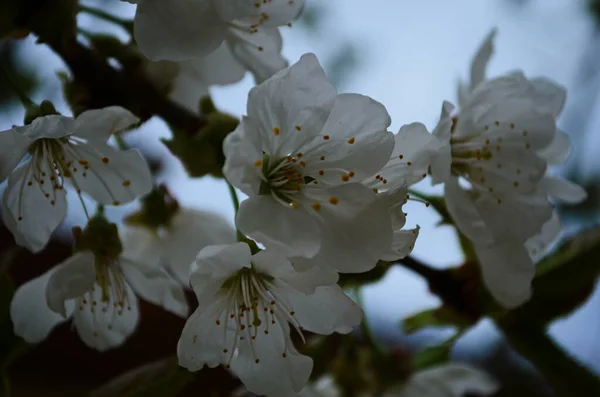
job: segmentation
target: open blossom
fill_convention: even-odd
[[[319,252],[323,262],[342,272],[362,272],[374,267],[381,254],[390,249],[392,236],[391,223],[388,209],[378,203],[376,194],[360,182],[375,174],[387,161],[394,147],[392,134],[386,130],[390,123],[389,114],[381,104],[365,96],[354,94],[337,95],[314,55],[308,54],[302,57],[299,62],[252,89],[249,95],[247,112],[237,129],[226,138],[224,145],[226,160],[223,171],[229,181],[250,197],[241,204],[235,224],[245,234],[265,244],[289,250],[292,255],[311,258]]]
[[[238,0],[234,1],[208,0],[174,0],[166,2],[162,0],[146,0],[138,3],[134,24],[134,32],[137,43],[144,54],[152,60],[161,60],[180,61],[207,56],[225,42],[228,51],[237,64],[252,72],[259,83],[288,65],[281,55],[282,41],[278,27],[288,24],[297,17],[303,6],[304,0],[278,0],[262,1]]]
[[[520,71],[492,79],[485,79],[485,68],[492,53],[494,31],[486,39],[473,61],[470,85],[460,87],[460,111],[453,116],[453,105],[444,102],[440,123],[433,134],[439,139],[440,149],[436,161],[447,165],[431,172],[435,182],[445,182],[445,196],[447,208],[460,231],[473,241],[482,266],[484,281],[494,297],[507,307],[518,306],[531,296],[530,286],[535,270],[527,248],[551,241],[560,228],[549,225],[542,229],[547,222],[556,223],[548,197],[569,202],[578,202],[586,197],[585,191],[580,187],[564,179],[546,175],[547,165],[564,162],[569,150],[569,142],[565,134],[556,128],[556,121],[565,101],[565,89],[548,80],[540,78],[528,79]]]
[[[306,384],[312,369],[312,360],[296,351],[289,331],[292,327],[301,335],[304,330],[326,335],[334,332],[347,333],[362,320],[362,310],[336,285],[337,275],[333,272],[324,272],[316,267],[305,273],[298,273],[284,256],[265,251],[252,255],[249,246],[244,243],[206,247],[199,253],[190,277],[190,282],[198,298],[199,306],[186,323],[178,344],[179,364],[193,372],[199,370],[205,365],[212,367],[222,364],[233,371],[252,393],[278,396],[300,391]]]
[[[153,228],[135,225],[127,225],[123,227],[122,236],[126,250],[127,257],[141,263],[154,263],[165,266],[183,285],[189,286],[189,279],[190,265],[195,259],[198,252],[207,245],[225,244],[235,242],[235,231],[226,219],[214,213],[185,208],[179,208],[166,225],[157,228]]]
[[[105,144],[112,133],[125,129],[139,120],[127,110],[116,106],[84,112],[75,119],[56,114],[36,118],[31,124],[0,132],[0,182],[8,177],[8,185],[2,197],[3,219],[18,244],[35,252],[43,248],[66,214],[66,195],[64,184],[71,184],[79,195],[83,191],[102,205],[117,205],[131,201],[149,192],[152,186],[151,176],[147,164],[137,150],[119,151]],[[21,164],[17,165],[28,151],[31,156]]]
[[[97,350],[102,351],[119,346],[135,331],[139,319],[138,296],[184,318],[189,313],[182,288],[163,271],[151,265],[133,261],[110,249],[110,245],[104,245],[102,249],[95,252],[88,250],[76,252],[72,257],[57,265],[39,277],[29,281],[18,288],[11,303],[10,312],[14,327],[14,332],[30,343],[38,343],[45,339],[55,326],[71,317],[73,326],[85,344]]]
[[[381,397],[462,397],[467,393],[472,393],[483,396],[491,395],[497,392],[499,385],[495,380],[484,372],[467,365],[453,363],[416,372],[406,383],[391,388],[382,393]],[[307,387],[299,393],[290,395],[287,397],[338,397],[342,395],[340,391],[336,386],[333,379],[329,377],[324,377],[317,381],[314,386]],[[369,397],[365,394],[360,396]]]

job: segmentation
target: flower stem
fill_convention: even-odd
[[[133,25],[132,21],[128,20],[122,19],[113,15],[98,9],[89,7],[80,4],[79,10],[88,14],[104,20],[115,24],[120,25],[126,29],[131,32]]]
[[[234,187],[228,181],[227,184],[232,201],[234,208],[236,216],[237,215],[239,208],[239,199],[237,195],[237,193]],[[236,228],[236,233],[238,242],[239,241],[246,241],[246,238],[244,234],[239,231],[240,230]]]
[[[113,134],[113,136],[118,147],[122,150],[127,150],[129,149],[129,145],[128,145],[120,134]]]

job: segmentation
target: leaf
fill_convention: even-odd
[[[455,341],[459,338],[462,333],[460,332],[450,338],[440,345],[426,348],[417,353],[413,358],[413,364],[416,371],[421,370],[450,361],[451,351]]]
[[[452,309],[443,306],[438,308],[426,310],[406,318],[402,322],[403,331],[407,334],[411,334],[427,327],[440,327],[455,326],[462,330],[473,323]]]
[[[169,357],[134,369],[110,381],[110,382],[90,393],[88,397],[168,397],[177,395],[193,380],[193,374],[183,368],[179,367],[177,357]]]

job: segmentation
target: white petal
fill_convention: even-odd
[[[106,108],[98,109],[88,110],[80,114],[76,119],[79,124],[78,128],[74,135],[85,139],[104,142],[114,133],[118,133],[130,127],[139,122],[139,118],[128,110],[118,106],[111,106]]]
[[[66,302],[73,299],[80,297],[91,290],[96,280],[96,273],[94,265],[94,255],[89,251],[84,251],[75,254],[57,266],[53,271],[47,282],[45,293],[46,301],[49,308],[54,312],[60,314],[66,319],[67,313]]]
[[[341,177],[351,171],[355,181],[360,181],[373,175],[385,165],[394,148],[394,135],[387,130],[391,120],[384,106],[378,102],[366,96],[355,94],[341,94],[336,97],[334,106],[321,133],[331,137],[327,140],[317,139],[302,150],[307,153],[303,159],[306,163],[305,169],[306,175],[312,175],[321,182],[333,185],[339,185],[344,183]]]
[[[123,248],[122,256],[135,261],[158,267],[162,266],[161,250],[160,241],[158,235],[150,229],[145,227],[131,226],[125,224],[119,228],[119,233]],[[188,271],[186,274],[186,279],[189,274],[189,266],[195,257],[188,262]]]
[[[165,272],[155,266],[138,263],[122,257],[120,260],[121,268],[128,283],[136,294],[143,299],[181,317],[186,317],[189,312],[189,308],[182,287]]]
[[[259,335],[253,342],[254,348],[250,348],[250,343],[241,343],[239,347],[239,354],[231,364],[233,372],[239,377],[248,390],[256,394],[277,396],[294,391],[299,393],[306,384],[312,370],[313,364],[311,359],[298,353],[292,345],[286,345],[286,338],[284,334],[289,332],[289,327],[286,322],[277,326],[271,326],[269,335]],[[285,358],[282,353],[286,353]]]
[[[52,138],[57,139],[74,134],[77,130],[79,124],[75,119],[61,115],[49,115],[34,119],[31,124],[13,128],[18,133],[31,140],[34,140],[42,138]]]
[[[86,345],[99,351],[103,351],[120,346],[136,329],[139,319],[139,311],[137,298],[130,287],[125,283],[126,295],[126,306],[122,308],[114,305],[113,298],[108,302],[103,302],[101,288],[96,284],[91,293],[87,294],[77,302],[73,315],[73,324],[77,331],[80,337]]]
[[[447,209],[451,216],[457,228],[471,241],[484,243],[493,241],[491,232],[487,227],[478,211],[474,206],[474,202],[469,193],[460,186],[457,178],[451,178],[445,185],[445,201]]]
[[[511,240],[507,240],[484,246],[475,246],[476,254],[480,262],[482,272],[483,280],[487,288],[494,298],[501,304],[508,309],[518,307],[529,299],[532,293],[531,288],[531,283],[535,274],[535,267],[528,253],[523,244],[518,241]]]
[[[412,251],[419,234],[419,229],[418,225],[417,228],[413,229],[405,230],[398,230],[394,231],[393,236],[393,241],[389,252],[384,254],[379,258],[382,260],[389,261],[393,261],[397,260],[402,259],[409,255]]]
[[[45,339],[54,327],[65,320],[62,316],[50,310],[46,302],[45,295],[47,281],[55,268],[53,268],[40,276],[29,281],[20,286],[16,291],[12,299],[10,306],[10,314],[14,327],[14,333],[22,338],[29,343],[38,343]],[[73,309],[73,301],[67,301],[67,312],[69,316]]]
[[[243,35],[244,37],[234,40],[229,38],[228,43],[235,58],[240,63],[253,74],[257,84],[261,83],[279,71],[287,67],[289,63],[283,57],[281,53],[282,47],[282,40],[280,32],[277,28],[263,28],[252,34],[242,31],[235,36]]]
[[[494,40],[497,32],[494,27],[488,34],[478,49],[472,61],[470,75],[470,90],[472,90],[480,83],[485,80],[485,77],[487,65],[494,51]]]
[[[316,221],[308,209],[301,205],[297,208],[287,207],[277,202],[270,196],[254,196],[242,202],[236,217],[236,225],[240,231],[267,246],[278,247],[287,251],[290,255],[312,257],[317,253],[321,245],[321,236]]]
[[[16,132],[15,128],[0,132],[0,183],[4,181],[13,170],[21,159],[27,152],[31,143],[30,139]]]
[[[389,393],[383,396],[388,397],[401,395],[403,397],[437,397],[441,396],[454,397],[461,397],[468,393],[474,393],[478,395],[490,395],[495,393],[499,388],[499,384],[491,377],[485,373],[472,367],[462,364],[449,364],[417,372],[401,390],[400,394]]]
[[[565,88],[546,78],[541,77],[529,80],[529,81],[533,88],[532,92],[533,96],[532,99],[539,108],[552,114],[556,117],[560,114],[566,101],[566,97],[567,93]]]
[[[347,185],[325,189],[316,189],[310,192],[312,200],[320,203],[320,209],[318,213],[322,235],[321,249],[318,257],[328,266],[341,272],[351,273],[367,271],[375,266],[381,255],[389,250],[392,242],[392,230],[389,209],[380,205],[374,193],[368,188],[359,184],[352,183]],[[330,197],[337,198],[336,204],[331,204]]]
[[[207,274],[215,278],[226,278],[244,267],[249,268],[251,261],[251,254],[249,246],[245,243],[239,242],[234,244],[222,245],[213,245],[203,248],[197,255],[195,266],[192,267],[190,282],[195,291],[199,293],[203,292],[198,290],[195,280],[197,275],[203,275]]]
[[[412,123],[401,127],[400,131],[395,136],[395,145],[391,157],[383,169],[379,173],[387,182],[383,186],[380,182],[376,186],[379,188],[385,188],[386,186],[405,185],[409,186],[420,181],[426,176],[433,157],[437,155],[441,147],[440,143],[433,135],[429,133],[424,125],[420,123]],[[449,170],[449,160],[447,167]]]
[[[227,85],[235,83],[239,81],[243,78],[246,71],[234,57],[226,42],[223,42],[220,47],[207,56],[202,58],[185,61],[180,63],[181,74],[186,74],[206,84],[213,85]]]
[[[100,204],[109,205],[117,205],[129,202],[150,192],[152,188],[152,178],[148,165],[137,149],[123,151],[115,149],[103,143],[90,142],[76,145],[71,145],[72,151],[70,160],[76,164],[77,170],[72,172],[71,182],[76,188],[88,194]],[[81,164],[83,160],[85,165]]]
[[[3,194],[2,204],[3,208],[2,214],[4,222],[13,235],[17,244],[25,247],[33,252],[39,251],[45,246],[53,232],[59,225],[66,215],[66,200],[64,188],[54,190],[49,177],[55,173],[48,166],[48,161],[41,161],[39,172],[45,173],[48,177],[43,177],[41,185],[33,176],[34,167],[30,161],[19,165],[8,178],[8,184]]]
[[[152,60],[167,60],[176,61],[205,56],[217,49],[224,39],[226,26],[216,11],[211,0],[173,0],[166,2],[162,0],[145,0],[138,4],[134,22],[134,36],[141,51]]]
[[[256,144],[260,144],[260,140],[251,139],[246,135],[246,131],[252,131],[247,135],[256,137],[260,132],[253,121],[249,118],[244,116],[235,131],[229,134],[225,139],[223,146],[223,150],[225,157],[225,163],[223,168],[223,172],[228,182],[241,190],[247,195],[251,197],[258,194],[260,189],[262,168],[255,165],[263,161],[263,153],[261,148]]]
[[[179,361],[179,365],[191,371],[198,371],[206,364],[211,368],[227,361],[232,352],[228,351],[224,353],[223,349],[228,348],[233,344],[234,334],[227,326],[227,313],[224,307],[225,303],[220,300],[212,294],[204,292],[198,296],[200,303],[206,302],[204,307],[196,309],[187,321],[183,329],[177,347],[177,353]]]
[[[274,283],[279,293],[284,296],[287,302],[294,311],[294,317],[305,330],[323,335],[328,335],[334,332],[345,334],[351,332],[353,328],[360,324],[363,318],[363,312],[359,305],[350,299],[339,286],[335,285],[317,287],[313,294],[307,295],[300,292],[276,280]]]
[[[252,265],[259,271],[272,277],[283,281],[294,289],[306,294],[312,294],[317,287],[332,285],[336,283],[339,278],[338,274],[334,270],[327,268],[321,268],[319,263],[313,259],[297,258],[293,258],[294,266],[286,257],[279,253],[272,252],[272,250],[266,250],[252,256]],[[304,267],[303,271],[296,270],[299,261],[304,261],[303,265]],[[312,266],[307,263],[311,262]]]
[[[261,146],[266,153],[277,158],[282,158],[295,151],[320,133],[333,107],[336,94],[334,87],[327,79],[323,70],[314,54],[304,54],[297,63],[288,68],[281,71],[266,81],[252,89],[249,94],[247,114],[258,125],[256,131],[250,130],[246,131],[247,139],[254,140],[261,142]],[[260,132],[260,136],[252,136],[256,132]]]
[[[556,200],[571,204],[576,204],[585,200],[588,196],[586,190],[582,187],[561,177],[555,176],[546,176],[541,180],[540,186],[549,196]]]
[[[213,0],[221,18],[226,21],[253,15],[264,15],[262,24],[265,26],[280,26],[286,24],[296,18],[301,11],[304,5],[304,0],[298,0],[291,2],[288,0],[273,0],[266,2],[259,2],[252,0],[233,0],[225,2],[218,0]]]
[[[199,113],[199,105],[201,98],[209,96],[209,89],[208,84],[192,74],[186,73],[182,70],[168,87],[170,88],[169,98],[181,105],[186,107],[191,111],[195,113]]]
[[[558,212],[554,211],[551,219],[543,225],[540,233],[528,239],[525,243],[525,247],[534,261],[534,262],[541,258],[548,248],[557,238],[562,231],[562,226]]]
[[[190,209],[182,209],[171,219],[171,224],[167,233],[159,242],[161,254],[174,274],[184,285],[188,285],[190,268],[190,264],[195,260],[198,252],[206,246],[233,243],[237,240],[235,230],[224,217],[217,214]]]
[[[556,132],[555,136],[550,145],[538,151],[538,155],[545,159],[549,164],[561,164],[567,159],[570,149],[570,141],[568,135],[563,131],[559,129]]]

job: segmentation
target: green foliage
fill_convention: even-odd
[[[101,387],[90,393],[89,397],[173,397],[178,395],[193,379],[193,374],[186,370],[179,367],[178,362],[176,357],[170,357],[165,359],[138,367],[120,376]]]

